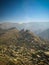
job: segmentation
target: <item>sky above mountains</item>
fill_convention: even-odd
[[[20,22],[44,22],[42,21],[47,22],[48,21],[49,23],[49,0],[0,0],[0,4],[1,2],[0,7],[0,22],[17,22],[15,23]]]

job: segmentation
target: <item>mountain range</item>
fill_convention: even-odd
[[[41,38],[43,38],[47,40],[49,40],[49,29],[46,29],[46,30],[38,34]]]
[[[47,41],[37,36],[32,32],[29,30],[23,30],[25,29],[19,30],[15,28],[11,28],[5,31],[5,32],[0,35],[0,65],[2,64],[3,65],[49,65],[49,41]]]
[[[49,29],[49,22],[36,22],[24,23],[19,24],[21,23],[12,23],[6,22],[4,23],[0,23],[0,29],[2,29],[2,31],[5,30],[12,28],[17,28],[19,30],[26,29],[24,30],[29,30],[33,32],[35,32],[33,33],[39,36],[44,38],[45,40],[46,38],[49,39],[49,30],[48,32]],[[0,32],[1,34],[1,30]],[[45,31],[46,33],[44,33]],[[46,31],[47,31],[47,32],[46,32]]]

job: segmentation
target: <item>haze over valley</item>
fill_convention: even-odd
[[[49,0],[0,0],[0,65],[49,65]]]

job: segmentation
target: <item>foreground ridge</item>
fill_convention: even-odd
[[[18,29],[13,28],[7,31],[3,34],[3,32],[0,38],[0,65],[49,65],[49,42],[44,40],[37,36],[33,33],[28,30],[24,30],[24,29],[20,31],[16,30]]]

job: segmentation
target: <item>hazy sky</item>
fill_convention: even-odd
[[[0,7],[0,22],[35,22],[33,21],[37,22],[44,21],[49,21],[49,0],[0,0],[0,4],[1,2]]]

